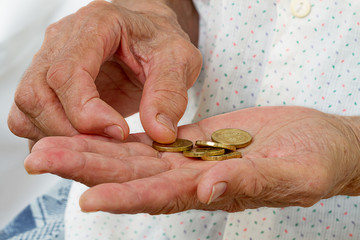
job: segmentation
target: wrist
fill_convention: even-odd
[[[347,156],[345,156],[345,161],[350,162],[353,167],[349,175],[350,179],[339,194],[339,195],[360,196],[360,116],[351,116],[349,117],[340,117],[344,125],[346,130],[344,132],[349,143],[350,148],[347,152]]]

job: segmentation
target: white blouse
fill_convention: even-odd
[[[193,0],[201,16],[199,48],[203,54],[204,61],[201,75],[189,93],[190,99],[185,119],[191,118],[195,121],[222,113],[244,108],[260,106],[284,106],[295,105],[318,109],[324,112],[345,115],[360,115],[360,1],[353,0],[209,0]],[[80,212],[78,205],[78,199],[84,188],[78,184],[74,184],[70,197],[66,217],[66,239],[195,239],[221,239],[225,240],[244,239],[360,239],[360,197],[339,196],[321,201],[310,208],[290,207],[281,209],[275,208],[263,208],[236,213],[195,211],[189,211],[170,215],[150,216],[146,214],[128,215],[115,215],[104,213],[85,214]]]

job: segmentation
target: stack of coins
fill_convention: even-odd
[[[169,144],[162,144],[155,142],[152,143],[153,148],[159,151],[166,152],[183,152],[183,155],[187,157],[200,158],[207,161],[219,161],[228,159],[233,158],[241,158],[242,156],[240,152],[236,151],[237,148],[243,148],[247,146],[251,143],[252,139],[251,135],[247,132],[239,129],[229,128],[221,129],[214,132],[211,137],[212,141],[198,140],[194,144],[198,147],[193,149],[193,145],[192,141],[184,139],[176,139],[175,143]]]

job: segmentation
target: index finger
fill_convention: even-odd
[[[49,85],[56,94],[60,101],[71,124],[80,132],[110,136],[122,140],[126,138],[129,132],[127,124],[123,117],[115,110],[101,99],[95,84],[95,80],[104,61],[111,57],[120,45],[122,34],[122,28],[117,17],[118,12],[110,4],[102,2],[94,2],[84,9],[79,11],[79,19],[74,26],[75,30],[74,35],[70,37],[59,54],[50,67],[46,78]]]

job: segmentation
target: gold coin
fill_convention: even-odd
[[[189,151],[184,151],[183,154],[186,157],[201,157],[205,155],[209,156],[220,155],[224,154],[225,153],[225,149],[215,148],[194,148]]]
[[[181,152],[186,151],[192,149],[193,145],[192,141],[184,139],[181,139],[177,138],[174,143],[169,144],[165,144],[159,143],[154,141],[152,144],[152,147],[158,151],[167,152]]]
[[[226,144],[214,142],[211,141],[197,140],[195,143],[196,146],[201,147],[209,147],[220,148],[227,149],[232,151],[236,151],[236,147],[234,146],[233,146]]]
[[[234,151],[235,152],[231,152],[223,155],[213,156],[211,156],[205,155],[201,157],[203,159],[201,160],[212,161],[220,161],[233,158],[241,158],[242,156],[240,152]]]
[[[237,148],[242,148],[248,146],[251,142],[252,140],[252,136],[247,132],[243,130],[239,129],[229,128],[225,128],[227,129],[220,129],[214,132],[211,137],[212,141],[229,145],[234,146]]]

